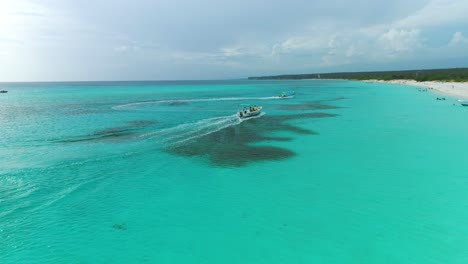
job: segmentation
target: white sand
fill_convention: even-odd
[[[434,90],[443,94],[449,95],[463,99],[468,99],[468,82],[454,82],[434,81],[418,82],[414,80],[393,80],[389,81],[373,80],[369,80],[366,82],[376,82],[389,83],[415,86],[422,87]]]

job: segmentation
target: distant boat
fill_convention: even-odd
[[[287,99],[290,98],[294,98],[295,92],[296,91],[291,91],[293,92],[283,92],[278,96],[281,98]]]
[[[249,105],[242,105],[242,106],[238,114],[239,117],[242,118],[246,118],[258,115],[260,114],[262,110],[262,106],[258,106],[254,105],[255,106]]]
[[[468,106],[468,100],[458,100],[459,103],[463,106]]]
[[[9,91],[3,90],[1,90],[0,93],[7,93]]]

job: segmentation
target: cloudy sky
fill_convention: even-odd
[[[256,0],[123,0],[0,0],[0,81],[122,80],[219,79],[241,78],[249,76],[293,73],[459,67],[468,66],[468,0],[355,0],[351,1],[317,0],[290,0],[286,1]]]

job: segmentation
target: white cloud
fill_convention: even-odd
[[[267,58],[271,57],[274,52],[275,46],[272,47],[251,39],[247,39],[237,43],[227,46],[221,48],[217,51],[211,53],[212,55],[221,59],[224,61],[243,60],[249,60],[253,58]]]
[[[2,0],[0,3],[0,36],[7,39],[21,41],[26,41],[30,35],[35,34],[44,23],[44,18],[50,14],[50,10],[42,6],[36,4],[29,1],[21,0],[13,1],[15,0]]]
[[[426,5],[421,9],[414,13],[395,22],[395,26],[400,28],[417,27],[415,28],[427,27],[436,25],[439,26],[447,24],[460,23],[464,23],[468,22],[467,9],[468,11],[468,1],[464,0],[432,0]]]
[[[136,41],[132,41],[126,44],[120,45],[114,47],[114,51],[118,53],[132,52],[136,52],[142,50],[142,48],[139,43],[135,42]]]
[[[114,51],[119,53],[124,52],[126,52],[128,50],[128,46],[124,45],[121,45],[116,47],[115,46]]]
[[[354,45],[350,45],[352,46],[349,46],[345,53],[346,57],[350,58],[356,55],[356,49]]]
[[[408,30],[400,29],[400,30],[392,28],[380,36],[379,41],[380,43],[390,55],[394,55],[399,53],[408,52],[413,50],[421,46],[420,39],[420,31],[416,29]]]
[[[328,47],[328,53],[329,55],[333,55],[336,54],[336,51],[339,47],[339,45],[335,37],[336,36],[334,36],[330,38],[328,42],[327,49]]]
[[[462,44],[468,44],[468,38],[464,37],[462,33],[460,32],[455,32],[450,42],[450,45],[453,46],[454,46]]]
[[[221,48],[221,53],[222,51],[223,56],[228,57],[234,57],[243,55],[245,52],[245,50],[241,47],[223,47],[225,48]]]
[[[280,43],[277,47],[281,53],[291,53],[297,51],[309,51],[313,50],[326,48],[328,44],[327,39],[322,36],[311,37],[309,36],[299,36],[293,37],[287,39]]]

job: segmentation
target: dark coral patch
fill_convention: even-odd
[[[274,116],[265,116],[258,118],[247,120],[236,126],[232,126],[185,143],[178,145],[170,145],[166,150],[171,153],[178,155],[192,157],[198,156],[205,157],[215,166],[245,166],[247,163],[271,160],[280,160],[295,156],[294,152],[290,150],[278,147],[253,145],[253,143],[264,141],[288,141],[292,139],[288,137],[276,137],[267,135],[273,132],[282,131],[291,132],[301,134],[308,134],[312,135],[317,133],[313,131],[288,124],[285,122],[291,120],[309,118],[318,118],[331,117],[335,116],[334,114],[320,113],[302,113],[302,114]]]
[[[58,107],[60,110],[65,112],[65,114],[70,115],[95,114],[112,113],[111,105],[107,103],[87,103],[79,104],[73,103],[71,104],[64,104]]]
[[[306,102],[308,103],[296,104],[289,104],[281,105],[279,108],[282,110],[321,110],[336,109],[340,108],[340,107],[324,104],[320,102]]]
[[[115,127],[97,131],[90,135],[91,138],[100,139],[113,139],[126,137],[134,134],[136,129],[137,128],[132,127],[128,126],[130,127]]]
[[[117,230],[127,230],[127,227],[125,223],[121,224],[115,224],[111,227]]]
[[[136,120],[134,121],[128,121],[129,126],[140,127],[144,127],[156,124],[156,122],[155,121],[143,120]]]
[[[118,140],[126,140],[131,139],[140,132],[140,129],[154,124],[156,123],[154,121],[140,120],[130,121],[126,123],[129,125],[118,127],[114,127],[96,131],[91,134],[87,135],[72,137],[63,140],[59,140],[59,142],[69,142],[67,143],[73,142],[94,141],[98,141],[109,140],[113,141]]]

